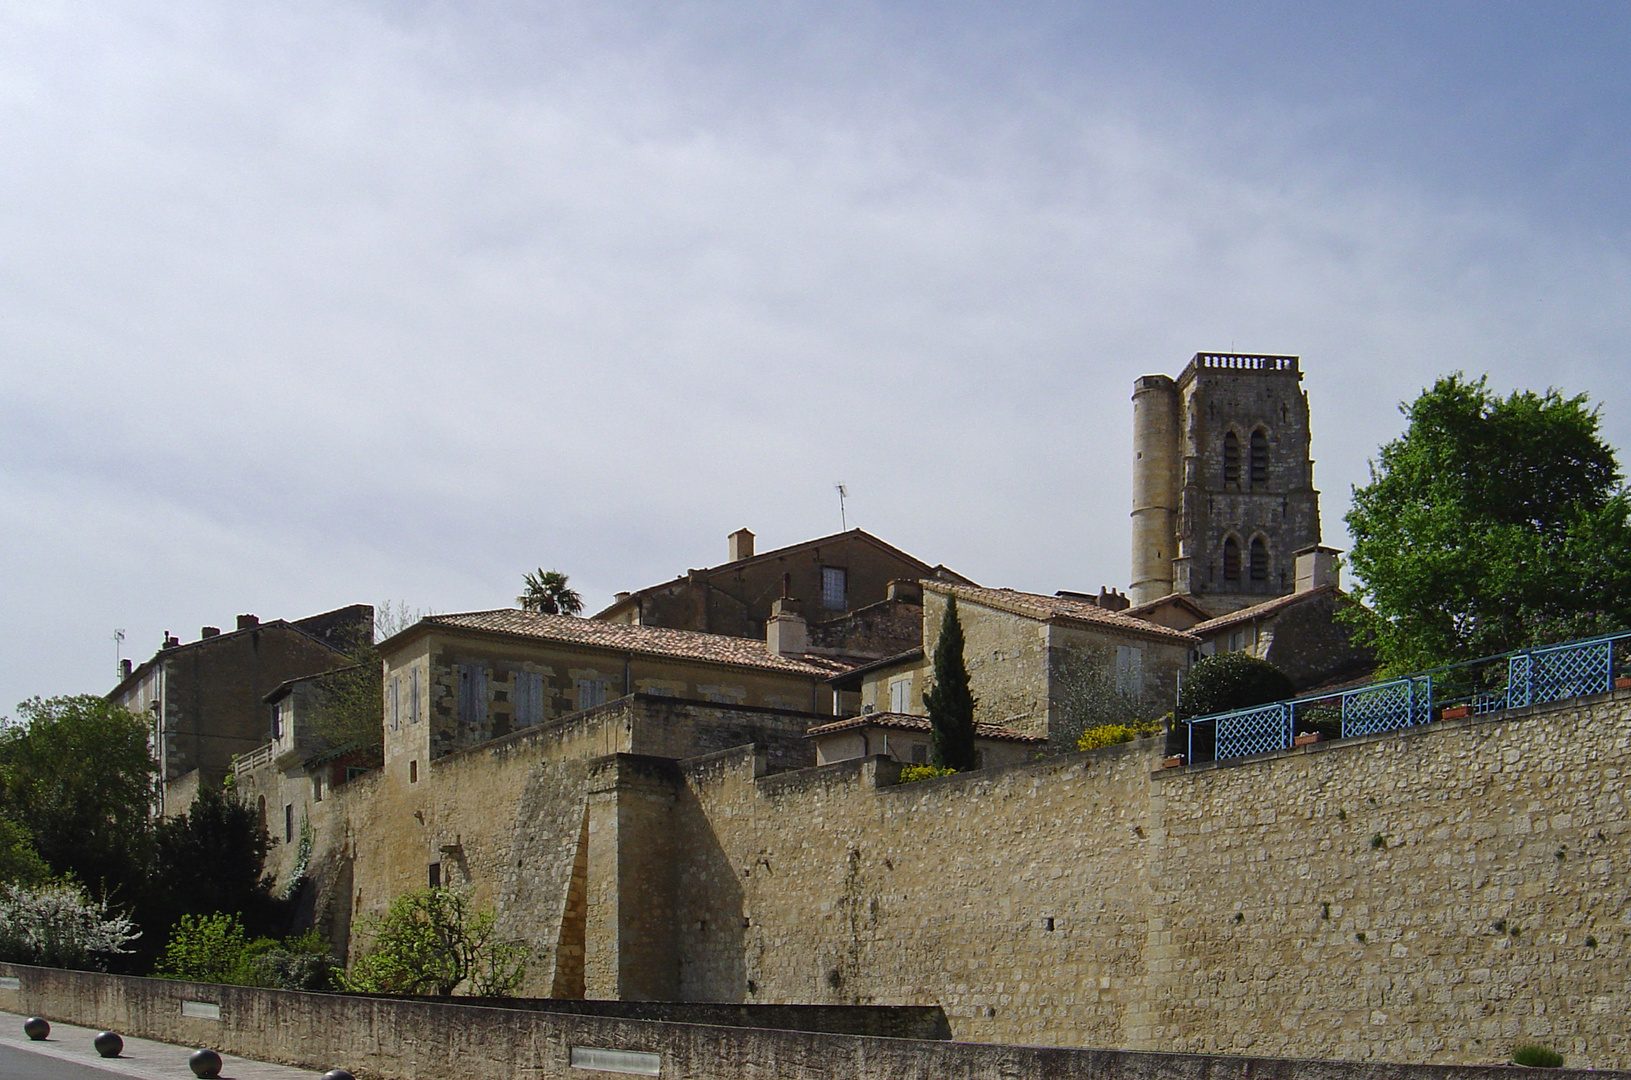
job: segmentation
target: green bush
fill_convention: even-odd
[[[385,915],[363,920],[370,946],[340,978],[342,988],[351,992],[448,996],[463,988],[466,994],[484,997],[509,997],[524,981],[531,948],[524,942],[499,938],[495,913],[491,909],[475,911],[463,889],[423,888],[396,897]]]
[[[1513,1052],[1513,1062],[1518,1065],[1542,1068],[1557,1068],[1562,1066],[1564,1057],[1547,1047],[1536,1045],[1526,1045],[1515,1048]]]
[[[1076,745],[1077,750],[1082,751],[1133,741],[1138,738],[1162,733],[1163,727],[1159,722],[1148,721],[1129,724],[1114,723],[1101,725],[1087,729],[1079,738]]]
[[[250,939],[237,915],[218,913],[206,916],[183,915],[176,923],[155,976],[190,981],[298,990],[327,990],[333,986],[334,963],[321,936],[315,929],[282,942],[268,937]]]
[[[1190,668],[1179,696],[1177,717],[1181,720],[1290,699],[1296,694],[1289,676],[1271,663],[1244,653],[1224,653],[1203,658]]]
[[[912,783],[924,780],[953,774],[958,771],[954,768],[920,764],[912,764],[902,767],[898,783],[903,784]]]

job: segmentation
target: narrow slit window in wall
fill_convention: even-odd
[[[1251,580],[1260,582],[1267,581],[1269,577],[1269,557],[1266,542],[1259,536],[1253,540],[1250,549],[1250,574]]]
[[[1225,485],[1233,484],[1238,486],[1240,479],[1240,450],[1238,436],[1231,430],[1225,434],[1223,446],[1223,480]]]
[[[1265,433],[1261,428],[1253,432],[1250,439],[1250,482],[1253,487],[1268,484],[1268,464],[1269,460],[1268,441]]]
[[[1223,576],[1226,581],[1238,581],[1241,576],[1241,556],[1239,542],[1232,536],[1225,539],[1223,547]]]

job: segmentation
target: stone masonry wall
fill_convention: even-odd
[[[1631,758],[1630,693],[1620,692],[1548,710],[1442,724],[1219,765],[1159,772],[1157,740],[981,773],[892,787],[888,762],[855,762],[760,777],[750,755],[723,755],[687,766],[687,789],[675,806],[689,851],[676,906],[684,990],[721,1000],[943,1004],[957,1039],[1447,1063],[1500,1063],[1519,1042],[1544,1042],[1583,1066],[1631,1065],[1626,979],[1631,972],[1631,832],[1620,784]]]

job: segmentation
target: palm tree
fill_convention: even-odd
[[[548,614],[578,615],[583,607],[582,599],[576,591],[568,587],[568,576],[555,570],[545,571],[540,567],[536,573],[527,573],[524,578],[525,592],[516,598],[519,605],[525,610]]]

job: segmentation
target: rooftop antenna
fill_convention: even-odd
[[[114,630],[113,635],[116,651],[116,677],[122,677],[122,643],[125,638],[125,629],[119,628]]]
[[[840,482],[835,484],[835,488],[839,495],[840,500],[841,520],[841,531],[847,531],[847,516],[845,506],[845,502],[847,498],[847,489],[846,485]]]

